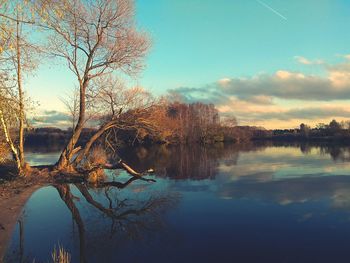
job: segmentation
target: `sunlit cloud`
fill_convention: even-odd
[[[327,64],[320,60],[309,60],[303,57],[296,57],[301,63],[310,65],[315,64],[320,64],[326,73],[322,76],[293,71],[283,70],[278,70],[272,74],[265,73],[243,78],[238,77],[232,78],[225,77],[211,84],[201,87],[181,87],[170,92],[179,94],[183,101],[190,103],[200,101],[206,103],[214,103],[223,115],[236,115],[241,124],[249,125],[264,126],[271,128],[293,128],[298,126],[302,122],[310,122],[314,125],[320,122],[327,122],[334,118],[344,120],[350,118],[350,67],[350,60],[345,60],[336,64]]]
[[[229,78],[223,78],[219,80],[218,83],[223,86],[230,83],[231,79]]]

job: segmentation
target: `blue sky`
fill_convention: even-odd
[[[240,123],[272,127],[293,127],[302,121],[307,122],[313,125],[319,122],[327,122],[334,118],[346,120],[350,103],[350,71],[347,67],[350,59],[345,56],[350,53],[350,1],[340,0],[265,0],[261,1],[251,0],[136,0],[136,19],[139,27],[151,34],[153,45],[146,62],[147,67],[138,78],[131,81],[130,85],[140,85],[156,94],[164,94],[169,90],[178,92],[188,101],[202,100],[215,103],[224,115],[232,114],[237,116]],[[74,87],[74,77],[58,62],[53,65],[51,63],[40,66],[35,76],[28,79],[28,89],[33,96],[39,100],[42,110],[52,110],[63,111],[64,109],[58,98]],[[303,97],[303,89],[309,94],[318,92],[315,82],[322,87],[320,96],[315,100],[310,96]],[[310,116],[312,112],[318,113],[318,108],[325,110],[324,115]],[[286,84],[288,87],[287,96],[281,95]],[[226,96],[229,100],[218,99],[218,91],[221,98]],[[337,95],[329,97],[333,90]],[[254,98],[252,92],[259,93]],[[297,90],[298,94],[290,94]],[[283,118],[279,117],[279,113],[283,114]]]
[[[174,88],[180,85],[202,85],[224,77],[255,75],[259,72],[266,72],[271,73],[282,68],[315,72],[319,72],[317,67],[307,68],[295,62],[293,56],[301,56],[326,59],[332,61],[336,59],[335,54],[349,54],[350,40],[350,34],[347,34],[347,28],[350,23],[350,1],[304,0],[287,1],[283,0],[265,0],[264,2],[288,18],[286,22],[255,0],[180,0],[174,1],[166,0],[137,1],[138,24],[153,35],[154,46],[148,61],[148,66],[142,79],[146,85],[154,86],[155,89]]]

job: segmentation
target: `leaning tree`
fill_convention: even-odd
[[[133,75],[139,72],[143,65],[143,60],[150,46],[149,39],[145,33],[137,29],[134,19],[134,7],[133,0],[33,0],[36,12],[40,19],[41,27],[47,30],[49,37],[49,43],[47,52],[65,60],[76,77],[79,90],[79,103],[78,116],[70,140],[64,148],[56,165],[57,169],[69,171],[75,170],[77,163],[83,159],[89,149],[89,143],[86,148],[77,147],[77,143],[88,120],[87,115],[87,108],[94,98],[90,96],[92,88],[97,86],[92,83],[102,79],[109,75]],[[95,141],[105,131],[115,126],[117,122],[116,116],[121,116],[115,113],[106,123],[101,124],[101,127],[89,142]]]

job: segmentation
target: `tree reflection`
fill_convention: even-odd
[[[32,262],[31,257],[30,255],[25,255],[25,226],[25,219],[26,215],[24,210],[17,222],[19,224],[17,225],[18,229],[18,246],[16,246],[12,252],[7,254],[6,254],[3,259],[1,254],[0,257],[0,262],[13,262],[26,263],[30,263]]]
[[[71,212],[75,222],[78,227],[79,236],[80,248],[80,262],[88,262],[86,261],[85,240],[85,226],[79,211],[74,202],[75,198],[71,192],[70,186],[67,184],[65,185],[57,185],[55,186],[62,200],[63,200],[70,211]]]
[[[126,198],[121,198],[116,191],[116,187],[120,189],[129,185],[134,181],[138,179],[133,177],[125,183],[114,183],[113,186],[107,185],[99,185],[98,188],[90,189],[84,184],[76,184],[74,185],[78,191],[90,207],[100,212],[99,214],[110,221],[110,226],[107,231],[105,220],[100,218],[96,220],[90,225],[91,218],[86,218],[89,220],[83,220],[84,217],[79,210],[76,203],[82,201],[72,193],[71,185],[57,185],[55,186],[61,198],[69,209],[78,228],[80,251],[80,262],[87,262],[90,257],[89,252],[91,248],[95,246],[96,253],[102,253],[117,239],[123,237],[122,239],[135,239],[142,238],[146,231],[156,231],[165,225],[164,215],[166,211],[175,206],[179,200],[179,195],[174,193],[158,194],[153,194],[141,200]],[[86,231],[88,224],[89,232]],[[105,241],[109,238],[109,242]],[[95,237],[91,238],[92,234]]]
[[[315,154],[315,150],[319,154],[329,156],[333,161],[350,162],[350,147],[330,143],[324,144],[308,142],[294,143],[296,142],[285,142],[259,141],[259,142],[239,144],[217,144],[208,146],[196,145],[161,146],[129,148],[122,149],[118,154],[134,167],[140,171],[146,170],[150,168],[154,168],[158,177],[167,177],[173,179],[189,179],[193,180],[214,179],[220,172],[217,167],[222,164],[228,167],[232,167],[236,166],[240,155],[249,152],[257,152],[266,150],[270,147],[283,148],[299,148],[303,155]],[[289,161],[280,159],[282,161]]]
[[[127,148],[120,150],[119,155],[134,167],[141,171],[146,170],[150,168],[154,168],[158,177],[167,177],[173,179],[190,179],[195,180],[210,179],[214,179],[218,173],[217,169],[220,161],[224,162],[231,165],[236,165],[240,153],[260,150],[265,148],[257,144],[250,143],[240,144],[226,144],[221,143],[208,146],[196,144],[190,145],[167,146],[165,145],[153,147],[147,147]]]
[[[331,144],[327,145],[324,145],[320,146],[320,150],[321,154],[328,155],[335,161],[348,162],[350,161],[350,147]]]

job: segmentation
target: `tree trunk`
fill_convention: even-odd
[[[80,97],[79,118],[77,124],[69,141],[65,148],[62,152],[56,166],[58,170],[64,170],[70,167],[71,165],[71,160],[73,155],[75,151],[74,150],[76,144],[79,139],[85,123],[86,101],[86,96],[85,96],[87,85],[88,87],[88,80],[84,79],[83,83],[80,86]]]
[[[90,150],[94,142],[103,135],[104,132],[113,127],[113,123],[116,121],[112,121],[107,123],[98,130],[89,140],[84,147],[79,153],[77,157],[74,162],[77,165],[86,157]]]
[[[18,156],[21,168],[23,171],[25,162],[24,155],[24,118],[25,120],[24,111],[24,99],[22,85],[21,64],[21,56],[20,35],[20,28],[18,17],[18,13],[17,15],[17,24],[16,28],[17,32],[16,38],[17,50],[17,82],[18,86],[19,104],[19,137],[18,152]]]
[[[86,256],[85,231],[85,227],[82,218],[78,209],[74,203],[73,198],[74,198],[71,192],[69,185],[58,185],[54,187],[57,189],[57,190],[61,198],[65,203],[68,208],[72,214],[74,220],[78,227],[79,234],[80,250],[80,263],[84,263],[87,262]]]
[[[6,122],[4,118],[3,112],[1,108],[0,109],[0,120],[5,136],[6,143],[7,143],[15,160],[16,164],[19,174],[23,174],[21,173],[23,172],[19,157],[17,149],[14,144],[11,138]]]

